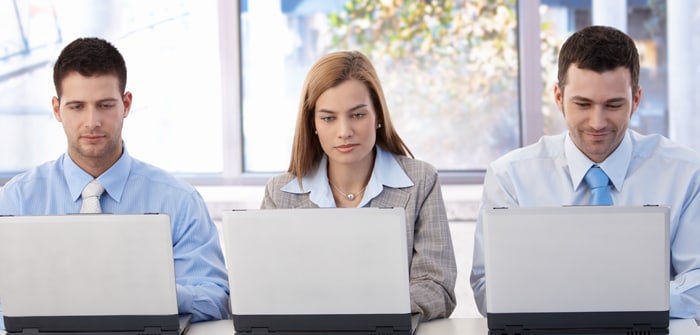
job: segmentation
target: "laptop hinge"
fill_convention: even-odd
[[[628,335],[648,335],[652,334],[652,329],[650,324],[634,324],[632,328],[632,330],[629,330],[625,333]]]
[[[253,334],[268,334],[270,333],[267,327],[251,327],[251,329],[250,333]]]
[[[488,333],[492,335],[496,334],[503,335],[524,335],[524,330],[522,325],[506,325],[503,330],[493,330]],[[624,333],[627,335],[652,335],[652,328],[650,324],[634,324],[632,328]]]
[[[21,334],[25,334],[30,335],[35,334],[39,334],[39,329],[37,328],[23,328]]]
[[[375,328],[375,332],[371,333],[373,335],[387,335],[394,334],[394,328],[390,326],[380,326]]]
[[[144,335],[161,334],[162,332],[162,331],[160,327],[144,327],[144,329],[142,333],[140,333]]]
[[[503,330],[497,331],[493,333],[490,332],[490,334],[499,333],[497,334],[506,335],[520,335],[524,334],[522,325],[506,325]]]

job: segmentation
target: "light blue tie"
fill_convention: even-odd
[[[597,165],[592,165],[584,177],[585,180],[591,190],[591,194],[590,205],[612,205],[613,203],[610,193],[609,178],[605,172]]]

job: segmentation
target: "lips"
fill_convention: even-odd
[[[80,137],[82,138],[82,139],[89,142],[95,142],[100,140],[105,137],[103,136],[105,135],[84,135]]]
[[[609,132],[587,132],[586,134],[594,140],[601,140],[606,138],[612,134]]]
[[[353,150],[357,145],[358,144],[346,144],[338,146],[334,147],[337,148],[335,149],[341,152],[348,152]]]

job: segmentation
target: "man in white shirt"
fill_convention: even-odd
[[[694,151],[675,143],[660,135],[643,135],[627,128],[630,120],[640,103],[642,92],[639,82],[639,56],[633,40],[625,34],[611,27],[591,26],[577,31],[563,44],[559,56],[558,83],[554,88],[555,101],[565,120],[568,131],[562,134],[542,137],[536,144],[515,150],[492,162],[487,168],[481,205],[475,236],[473,265],[470,280],[479,311],[486,315],[484,252],[481,216],[484,208],[497,207],[524,207],[602,204],[631,205],[655,204],[671,207],[670,245],[671,249],[670,317],[700,319],[700,156]],[[592,167],[610,180],[603,187],[608,203],[595,203],[587,182],[588,172]]]

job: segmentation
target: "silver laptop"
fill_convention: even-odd
[[[669,312],[669,211],[668,207],[648,206],[627,207],[611,206],[578,206],[574,207],[517,208],[486,209],[483,215],[487,316],[490,333],[495,334],[583,333],[664,334],[668,332]]]
[[[404,208],[316,208],[312,209],[279,209],[227,211],[222,216],[225,252],[229,277],[233,322],[237,334],[245,334],[260,331],[301,334],[305,333],[362,334],[412,334],[417,324],[417,317],[411,317],[410,302],[407,238]]]
[[[189,324],[188,316],[178,317],[172,242],[169,216],[162,214],[74,214],[68,215],[24,216],[0,216],[0,295],[7,334],[29,332],[35,334],[182,334]]]

